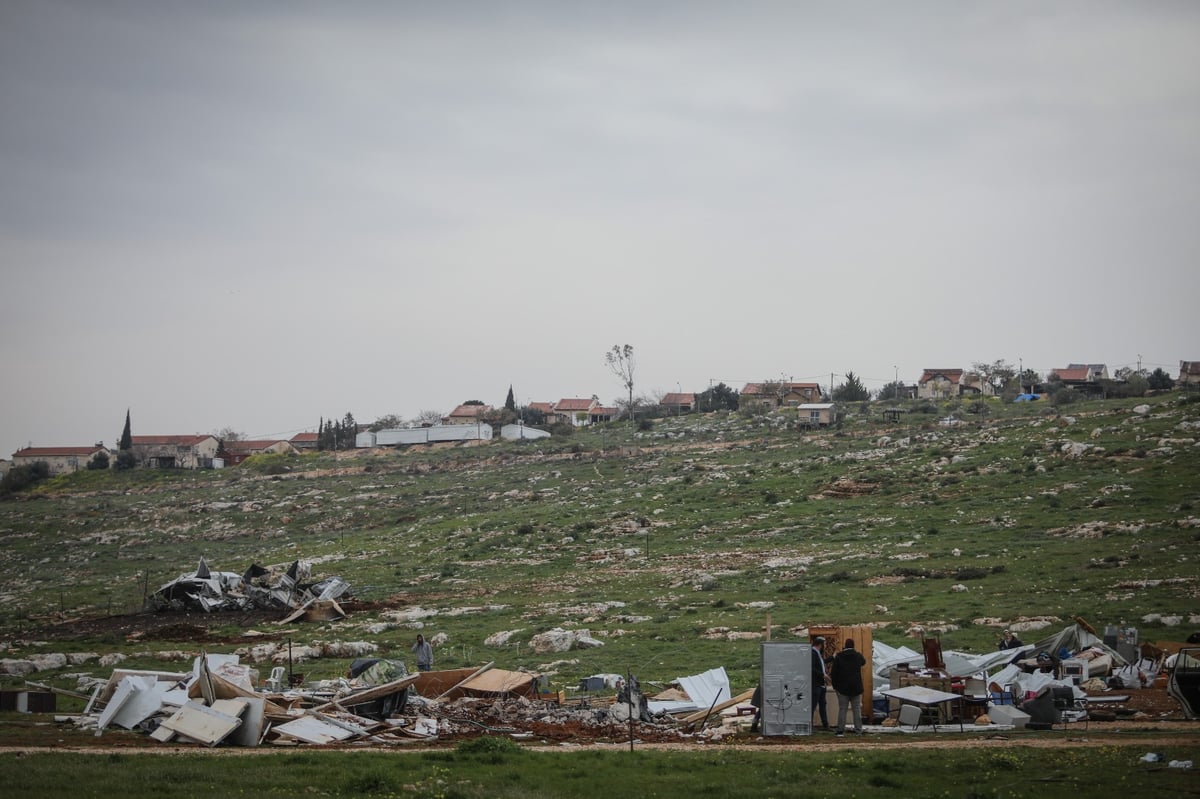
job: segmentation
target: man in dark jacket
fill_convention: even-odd
[[[826,685],[828,679],[823,652],[825,640],[822,636],[816,636],[812,642],[812,668],[811,673],[813,709],[815,713],[819,712],[821,723],[821,729],[826,731],[830,729],[827,716],[826,701],[827,690]]]
[[[836,729],[836,735],[840,737],[844,735],[847,708],[852,708],[855,734],[863,733],[861,703],[864,690],[861,670],[867,663],[862,654],[856,651],[853,639],[846,639],[843,649],[834,657],[830,675],[832,684],[838,696],[838,717]]]

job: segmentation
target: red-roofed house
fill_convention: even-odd
[[[596,396],[588,399],[582,398],[564,398],[555,403],[546,420],[551,423],[564,423],[576,426],[583,426],[591,423],[591,412],[601,406]]]
[[[960,380],[959,389],[960,395],[987,396],[994,396],[996,393],[996,387],[981,374],[976,372],[965,372]]]
[[[212,458],[216,457],[220,442],[215,436],[197,434],[193,435],[132,435],[132,449],[139,466],[147,468],[212,468]]]
[[[528,405],[529,408],[540,411],[544,414],[547,415],[552,413],[554,409],[554,403],[548,402],[530,402]]]
[[[818,383],[803,383],[787,382],[771,383],[747,383],[741,391],[739,402],[744,402],[747,406],[757,404],[777,408],[782,406],[795,407],[802,404],[819,402],[821,398],[821,389]]]
[[[609,422],[614,420],[618,417],[619,409],[615,407],[608,407],[597,405],[590,409],[588,413],[588,420],[589,424],[593,424]]]
[[[315,432],[302,432],[294,435],[289,441],[297,450],[314,450],[318,448],[319,434]]]
[[[1180,361],[1180,369],[1179,376],[1176,382],[1181,386],[1185,386],[1200,385],[1200,361]]]
[[[297,450],[286,440],[238,440],[222,442],[220,453],[227,465],[237,465],[253,455],[272,454],[297,454]]]
[[[695,393],[669,393],[663,396],[660,402],[660,406],[669,413],[679,414],[680,413],[690,413],[695,407]]]
[[[941,399],[959,395],[962,378],[964,373],[964,369],[932,369],[926,368],[917,384],[917,398],[934,399]]]
[[[451,425],[460,424],[475,424],[481,421],[483,415],[492,411],[492,407],[488,405],[468,404],[463,404],[458,406],[448,415],[442,418],[443,423]]]
[[[37,462],[45,462],[51,476],[82,470],[99,453],[109,454],[109,450],[101,444],[87,446],[26,447],[13,453],[12,460],[13,466],[27,466]]]
[[[1066,368],[1050,370],[1049,380],[1058,380],[1065,386],[1089,390],[1095,388],[1099,381],[1110,379],[1105,364],[1079,364],[1071,363]]]

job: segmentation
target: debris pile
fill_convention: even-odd
[[[238,655],[200,654],[189,672],[115,670],[108,679],[81,680],[80,688],[91,688],[90,694],[40,686],[36,687],[88,700],[83,713],[65,718],[99,736],[114,728],[140,732],[162,743],[242,746],[352,743],[382,745],[497,734],[565,743],[582,739],[620,741],[632,734],[641,741],[670,741],[690,737],[710,719],[723,719],[722,710],[749,699],[750,691],[731,699],[723,668],[680,680],[653,700],[644,696],[636,677],[599,678],[600,688],[615,684],[617,695],[567,697],[565,691],[547,693],[542,675],[496,669],[491,662],[478,668],[408,673],[403,663],[380,658],[354,659],[345,677],[309,685],[279,665],[260,683],[257,670],[239,662]],[[736,724],[723,723],[713,738],[736,733]]]
[[[317,614],[326,620],[346,615],[337,604],[336,599],[350,595],[350,585],[340,577],[332,576],[310,583],[310,565],[303,561],[294,561],[284,573],[275,572],[253,563],[243,574],[212,570],[202,556],[197,569],[164,585],[149,598],[149,605],[151,610],[201,610],[207,612],[256,608]]]

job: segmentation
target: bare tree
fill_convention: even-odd
[[[244,440],[246,438],[245,434],[229,426],[213,432],[210,434],[223,442],[228,442]]]
[[[404,420],[400,415],[394,414],[388,414],[380,417],[367,428],[374,432],[381,430],[402,428],[404,425]]]
[[[611,372],[621,380],[623,385],[628,390],[628,409],[631,421],[634,415],[634,400],[633,396],[635,364],[633,346],[626,344],[622,346],[615,345],[605,355],[606,363]]]
[[[988,385],[993,394],[1000,395],[1013,379],[1018,377],[1017,371],[1012,364],[1002,359],[990,363],[984,362],[976,362],[972,364],[972,369],[979,374]]]
[[[417,426],[431,426],[441,424],[443,415],[440,411],[432,410],[421,410],[413,421]]]

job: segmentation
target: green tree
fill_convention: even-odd
[[[119,440],[118,450],[122,451],[132,450],[131,418],[129,409],[127,407],[127,414],[122,433]]]
[[[980,375],[985,383],[989,385],[995,394],[1002,394],[1009,385],[1017,376],[1017,370],[1012,364],[1002,359],[990,363],[978,362],[972,364],[972,369]]]
[[[356,438],[358,431],[357,424],[351,412],[347,412],[338,428],[337,443],[337,448],[342,450],[353,449],[356,444]]]
[[[706,412],[717,410],[724,410],[737,411],[739,404],[739,393],[722,382],[696,395],[696,404],[697,410]]]
[[[845,376],[845,381],[832,391],[832,397],[834,401],[844,402],[865,401],[869,399],[870,394],[861,381],[852,371],[848,371]]]
[[[634,415],[634,400],[633,395],[635,366],[634,349],[629,343],[622,346],[615,345],[605,355],[606,362],[611,372],[621,380],[623,385],[628,390],[628,401],[627,410],[631,420]]]
[[[1148,376],[1147,381],[1151,390],[1168,390],[1174,387],[1174,381],[1161,367],[1156,369]]]
[[[88,463],[86,467],[89,470],[107,470],[110,465],[109,455],[103,451],[98,451]]]
[[[504,406],[507,409],[511,411],[516,411],[516,405],[512,385],[510,384]]]
[[[544,425],[546,417],[543,410],[525,404],[518,409],[519,417],[526,425]]]
[[[881,388],[876,397],[881,400],[894,400],[906,398],[908,397],[907,387],[900,381],[894,381],[888,383]]]

